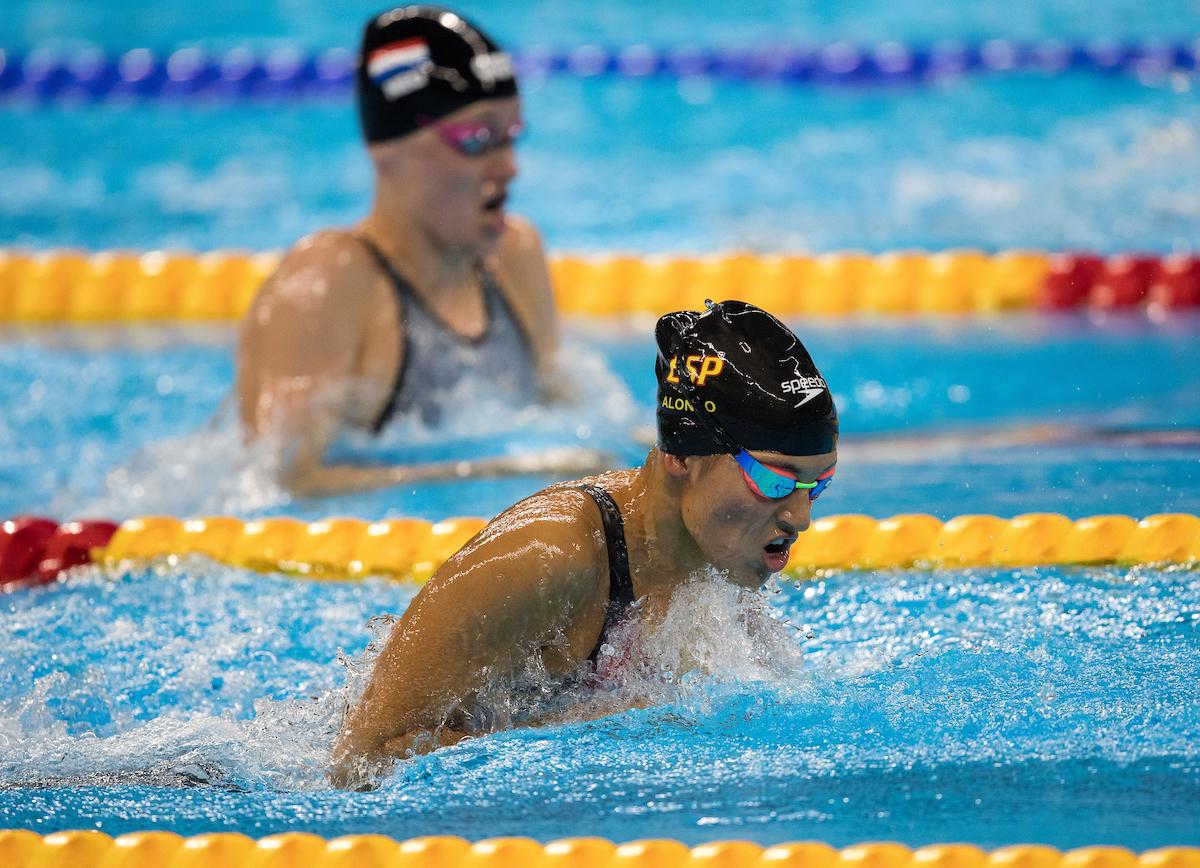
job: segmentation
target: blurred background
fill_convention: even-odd
[[[1168,73],[1146,64],[1132,69],[980,72],[928,81],[864,82],[741,80],[735,75],[526,75],[522,82],[528,126],[513,208],[534,218],[554,251],[871,250],[954,247],[1171,251],[1196,247],[1200,230],[1200,108],[1193,73]],[[317,99],[162,99],[143,102],[7,101],[0,112],[0,238],[8,245],[147,248],[281,248],[317,226],[355,221],[369,202],[370,177],[348,91]],[[712,1],[603,4],[537,1],[456,4],[510,50],[600,48],[721,49],[768,56],[785,48],[848,42],[864,48],[895,42],[912,47],[1002,39],[1044,48],[1089,46],[1148,47],[1194,43],[1200,7],[1196,0],[1010,3],[997,0],[932,4],[922,0],[735,4]],[[196,6],[140,0],[112,4],[71,0],[6,0],[0,47],[34,53],[39,62],[82,62],[95,49],[114,55],[142,46],[164,56],[189,46],[220,54],[245,45],[257,51],[355,49],[362,24],[381,4],[300,0],[249,5],[227,0]]]

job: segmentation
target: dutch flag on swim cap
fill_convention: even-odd
[[[431,62],[430,51],[427,43],[423,38],[417,37],[390,43],[374,50],[365,59],[367,73],[371,79],[382,91],[386,99],[395,100],[428,82],[425,66]]]
[[[509,98],[518,94],[512,60],[490,38],[460,15],[440,7],[422,5],[398,7],[369,20],[364,30],[355,87],[364,136],[370,144],[398,138],[479,100]]]

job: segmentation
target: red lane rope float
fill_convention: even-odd
[[[73,567],[92,563],[108,544],[119,527],[116,523],[102,520],[74,521],[58,524],[54,520],[37,516],[19,516],[0,523],[0,592],[36,584],[42,584],[54,581],[62,571]]]
[[[1103,308],[1118,308],[1136,306],[1145,302],[1169,308],[1200,306],[1200,257],[1189,255],[1158,257],[1120,254],[1105,258],[1090,254],[1062,254],[1050,257],[1047,276],[1039,297],[1039,306],[1046,308],[1070,308],[1084,306]]]
[[[990,255],[969,249],[935,253],[900,251],[873,256],[853,251],[818,255],[728,253],[699,257],[607,255],[593,256],[557,255],[550,262],[558,304],[567,313],[596,316],[649,313],[699,306],[705,298],[739,297],[779,314],[791,316],[984,313],[1017,310],[1145,310],[1154,317],[1175,310],[1200,308],[1200,256],[1195,254],[1149,255],[1008,251]],[[204,254],[107,252],[90,255],[69,249],[34,253],[0,249],[0,321],[26,324],[173,321],[226,321],[242,316],[261,284],[278,263],[279,254],[220,251]]]
[[[228,516],[183,519],[167,516],[142,516],[117,524],[106,521],[76,521],[59,525],[43,517],[21,516],[0,523],[0,586],[9,590],[54,581],[64,569],[93,562],[117,569],[133,564],[200,555],[220,563],[262,571],[276,571],[313,579],[355,580],[374,575],[421,583],[487,524],[482,517],[457,517],[435,522],[410,517],[373,522],[355,518],[330,518],[308,523],[288,517],[245,520]],[[852,514],[820,518],[794,543],[785,576],[801,580],[826,570],[920,568],[1011,567],[1043,565],[1200,563],[1200,516],[1167,512],[1138,519],[1122,515],[1099,515],[1074,520],[1056,513],[1027,513],[1007,520],[993,515],[961,515],[944,522],[928,514],[903,514],[884,519]]]

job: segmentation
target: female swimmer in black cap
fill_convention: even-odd
[[[399,412],[434,424],[450,409],[454,387],[466,378],[479,377],[489,393],[518,406],[537,398],[540,375],[548,372],[558,337],[546,259],[535,228],[504,210],[510,184],[516,173],[513,145],[521,129],[521,108],[510,58],[481,31],[455,13],[432,6],[404,6],[370,19],[364,31],[356,85],[361,125],[376,176],[375,200],[369,215],[354,228],[323,230],[293,246],[259,293],[245,320],[238,353],[237,387],[242,423],[256,436],[270,434],[284,441],[285,481],[298,494],[318,494],[395,484],[431,476],[411,467],[326,466],[321,462],[328,445],[344,427],[379,432]]]
[[[395,758],[452,743],[483,729],[466,710],[488,678],[517,672],[536,654],[548,673],[568,679],[592,676],[608,631],[638,599],[637,617],[652,621],[662,615],[673,591],[698,571],[715,568],[741,587],[756,588],[786,565],[791,544],[810,524],[812,503],[832,480],[837,458],[838,415],[829,389],[800,340],[773,316],[749,304],[727,300],[702,312],[681,311],[662,317],[657,325],[658,443],[641,467],[550,487],[505,511],[443,565],[394,626],[363,696],[348,714],[334,752],[333,781],[340,786],[365,786]]]

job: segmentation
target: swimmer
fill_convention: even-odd
[[[673,592],[695,574],[714,568],[738,586],[755,590],[787,564],[790,547],[810,523],[812,503],[831,482],[837,461],[838,421],[832,394],[804,346],[787,327],[763,310],[739,301],[724,301],[702,312],[680,311],[657,321],[657,442],[641,467],[554,485],[504,511],[437,571],[392,629],[361,699],[349,710],[333,752],[333,783],[343,787],[367,787],[398,758],[433,749],[488,730],[471,708],[477,693],[495,678],[518,673],[535,654],[548,673],[567,682],[594,679],[605,638],[627,614],[651,625],[664,614]]]
[[[521,104],[510,57],[479,29],[455,13],[430,6],[404,6],[370,19],[363,36],[355,86],[361,126],[376,179],[371,212],[354,227],[321,230],[292,247],[258,293],[243,323],[237,355],[237,394],[242,425],[251,436],[281,438],[285,485],[300,495],[320,495],[461,474],[459,462],[425,469],[323,463],[327,447],[345,428],[380,433],[395,416],[414,416],[435,425],[447,411],[452,389],[468,378],[479,378],[487,394],[519,407],[536,399],[551,370],[559,336],[547,264],[538,233],[529,222],[506,211],[509,188],[517,173],[513,147],[522,130]],[[559,456],[556,468],[570,473],[596,472],[595,456],[570,452]],[[525,471],[494,458],[482,468],[492,473]]]

